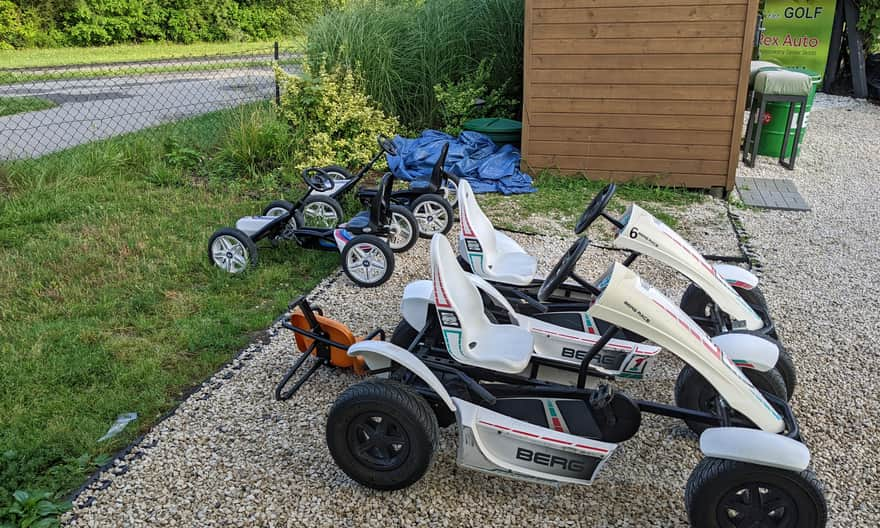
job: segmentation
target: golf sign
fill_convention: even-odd
[[[766,0],[764,4],[764,30],[761,36],[759,52],[761,60],[767,60],[783,66],[805,68],[821,74],[825,69],[829,48],[829,42],[835,14],[835,0]]]

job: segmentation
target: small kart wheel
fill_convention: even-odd
[[[208,245],[208,257],[213,264],[229,273],[241,273],[257,265],[257,248],[252,239],[246,233],[234,228],[221,228],[214,232],[210,238]]]
[[[677,406],[713,414],[717,414],[717,400],[719,396],[715,388],[691,366],[685,365],[678,375],[674,390],[674,397]],[[750,369],[741,369],[746,376],[759,391],[767,392],[784,400],[788,397],[784,381],[780,373],[775,368],[766,372]],[[691,420],[684,420],[689,428],[698,434],[713,425]],[[732,415],[739,415],[736,411],[731,409]]]
[[[338,201],[328,196],[316,195],[311,195],[304,200],[302,211],[304,227],[327,228],[334,228],[338,226],[343,216],[342,208]]]
[[[263,210],[262,215],[274,217],[280,216],[283,214],[292,212],[294,208],[293,204],[286,200],[274,200],[267,205]]]
[[[344,247],[341,254],[342,268],[346,275],[357,285],[366,288],[379,286],[385,283],[393,274],[395,262],[393,254],[387,243],[374,235],[358,235],[350,240]]]
[[[416,199],[410,206],[412,212],[418,223],[419,232],[419,236],[423,238],[431,238],[435,233],[447,234],[453,225],[453,211],[451,206],[447,200],[439,195],[427,194]]]
[[[711,323],[705,320],[712,316],[715,304],[705,291],[694,284],[689,284],[682,296],[680,306],[685,313],[692,317],[696,317],[697,324],[711,335],[715,334],[715,329]],[[741,296],[744,301],[758,313],[767,312],[766,302],[762,293],[758,287],[748,290],[733,286],[734,290]],[[779,339],[775,328],[766,334],[773,339]]]
[[[419,235],[419,226],[418,222],[410,210],[405,207],[398,205],[391,205],[390,212],[389,233],[386,237],[389,245],[394,252],[398,253],[407,251],[414,246],[418,239]]]
[[[810,469],[797,472],[731,460],[708,457],[700,461],[689,477],[685,492],[685,504],[691,526],[699,527],[770,526],[776,527],[819,528],[825,526],[827,521],[827,504],[821,484]]]
[[[410,387],[390,380],[367,380],[349,388],[339,396],[330,411],[327,422],[326,441],[331,455],[338,466],[352,479],[368,487],[379,490],[395,490],[404,488],[419,480],[429,468],[438,444],[439,431],[437,421],[428,402]]]
[[[353,177],[350,172],[346,168],[336,165],[329,165],[322,168],[323,171],[333,180],[348,180]]]
[[[414,328],[404,319],[402,319],[395,328],[389,340],[389,342],[404,349],[408,349],[418,335],[419,332]]]
[[[450,205],[452,207],[456,207],[458,203],[458,189],[459,177],[448,173],[447,172],[445,178],[442,184],[442,192],[444,197]]]

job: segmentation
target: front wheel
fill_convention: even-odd
[[[366,288],[379,286],[385,283],[393,274],[395,263],[394,256],[388,245],[382,240],[372,235],[358,235],[350,240],[344,247],[341,254],[342,268],[346,275],[357,285]]]
[[[689,365],[685,365],[680,372],[675,384],[674,393],[675,402],[678,407],[696,410],[717,415],[717,402],[719,395],[716,389],[695,369]],[[787,390],[781,374],[775,368],[765,372],[752,369],[741,370],[759,391],[766,392],[787,401]],[[698,435],[713,425],[691,420],[685,420],[688,427]],[[736,415],[735,410],[730,411]]]
[[[412,212],[418,223],[419,232],[419,236],[423,238],[431,238],[435,233],[447,234],[453,225],[453,211],[451,206],[447,200],[438,195],[426,194],[413,201],[410,207]]]
[[[246,233],[234,228],[221,228],[214,232],[208,242],[208,257],[214,265],[229,273],[236,274],[244,272],[257,264],[257,246]]]
[[[704,290],[694,284],[690,284],[682,295],[680,306],[683,311],[690,316],[710,335],[715,335],[714,325],[706,320],[713,315],[715,303]],[[751,289],[744,289],[733,286],[734,291],[754,310],[759,314],[768,312],[765,297],[758,286]],[[779,340],[775,328],[766,334],[771,338]]]
[[[274,200],[267,205],[263,210],[262,215],[265,216],[276,217],[293,211],[294,207],[292,203],[286,200]]]
[[[398,253],[407,251],[414,246],[418,239],[419,233],[419,227],[418,222],[410,210],[405,207],[398,205],[392,205],[390,209],[390,216],[389,231],[387,237],[388,244],[394,252]]]
[[[338,201],[328,196],[316,195],[311,195],[304,200],[302,211],[304,227],[325,228],[334,228],[338,226],[342,219],[343,215],[343,211],[341,206]]]
[[[351,387],[341,394],[332,407],[328,416],[326,431],[326,441],[331,455],[338,466],[352,479],[368,487],[379,490],[395,490],[404,488],[419,480],[429,468],[438,444],[439,431],[437,421],[428,402],[411,388],[396,382],[384,380],[367,380]]]
[[[701,460],[690,475],[685,492],[685,504],[691,526],[699,527],[738,527],[742,526],[802,528],[821,528],[827,524],[827,503],[820,483],[814,473],[809,470],[798,472],[729,460],[709,457]]]
[[[459,177],[448,173],[446,173],[445,178],[442,184],[442,189],[441,189],[443,196],[452,207],[456,207],[458,203],[458,189]]]

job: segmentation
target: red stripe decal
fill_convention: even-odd
[[[540,438],[540,435],[535,434],[519,430],[513,429],[511,429],[512,432],[523,435],[535,438]]]
[[[584,444],[575,444],[571,442],[550,437],[545,436],[541,436],[523,431],[513,429],[500,425],[480,420],[479,423],[485,425],[496,428],[501,430],[508,431],[534,438],[537,438],[554,442],[565,445],[572,446],[577,448],[584,449],[601,453],[609,453],[607,449],[592,446]]]
[[[575,445],[571,442],[557,439],[551,437],[547,437],[545,436],[546,437],[541,437],[541,439],[550,441],[558,443],[565,445]]]
[[[608,453],[607,449],[592,446],[581,444],[575,444],[575,447],[586,449],[598,452],[604,453]]]

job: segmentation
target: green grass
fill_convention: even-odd
[[[205,42],[190,44],[160,43],[126,44],[96,47],[44,48],[13,50],[0,50],[0,63],[5,68],[21,68],[63,66],[153,60],[224,54],[232,54],[264,52],[270,52],[273,46],[273,41],[260,42]],[[279,43],[284,51],[301,48],[305,42],[303,38],[287,39]]]
[[[338,264],[338,255],[286,246],[260,251],[261,266],[245,276],[229,276],[211,266],[206,257],[208,236],[218,227],[231,225],[240,215],[257,213],[266,201],[282,196],[272,185],[279,177],[271,169],[280,158],[262,165],[257,158],[267,156],[266,145],[281,134],[267,107],[258,105],[239,110],[225,111],[103,142],[90,144],[36,160],[0,166],[0,373],[0,456],[0,501],[0,519],[14,489],[40,489],[64,493],[74,488],[97,463],[94,456],[113,452],[148,427],[177,400],[182,391],[205,378],[283,310],[289,301],[314,285]],[[141,417],[119,437],[102,444],[95,443],[119,414],[134,411]],[[256,175],[248,180],[222,179],[216,174]]]
[[[590,180],[584,175],[564,175],[548,170],[537,174],[533,179],[538,192],[530,194],[517,195],[507,198],[497,195],[483,195],[480,199],[490,207],[502,206],[504,200],[512,200],[516,206],[517,213],[562,217],[578,218],[596,194],[608,183]],[[637,203],[672,228],[676,227],[677,219],[666,211],[669,207],[682,206],[701,201],[706,195],[681,188],[669,188],[642,182],[634,182],[623,184],[618,184],[616,193],[609,206],[610,211],[622,213],[626,206],[633,202]],[[503,218],[498,224],[514,227],[512,222],[504,223]]]
[[[37,111],[52,108],[58,106],[52,101],[38,97],[22,96],[24,97],[0,97],[0,117],[27,112]]]

